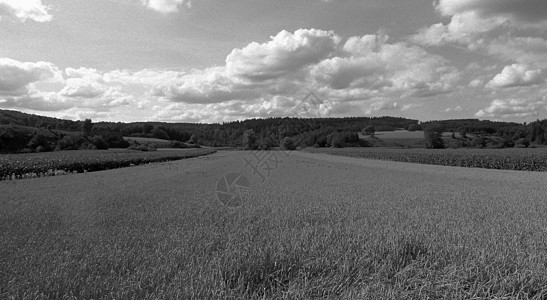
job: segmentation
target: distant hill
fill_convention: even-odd
[[[469,133],[478,138],[484,135],[497,136],[504,141],[501,146],[510,146],[520,140],[526,144],[547,144],[547,120],[533,122],[528,124],[472,119],[450,120],[442,120],[423,122],[416,120],[390,116],[374,117],[319,118],[277,118],[251,119],[218,124],[146,122],[123,123],[119,122],[93,122],[91,130],[84,135],[82,131],[85,121],[72,121],[30,114],[9,110],[0,110],[0,151],[8,152],[19,151],[35,151],[35,148],[28,148],[32,138],[42,140],[48,140],[48,146],[42,146],[40,150],[64,147],[60,140],[71,140],[81,147],[90,147],[97,146],[92,139],[101,137],[109,147],[128,147],[128,141],[122,137],[168,140],[175,142],[221,147],[240,147],[249,142],[249,136],[255,148],[264,149],[278,147],[281,140],[286,137],[291,137],[300,146],[323,146],[366,145],[355,141],[360,139],[357,135],[364,128],[371,125],[378,131],[413,130],[421,130],[432,126],[441,127],[443,131],[454,132],[463,135]],[[388,143],[374,142],[367,145],[392,145]],[[13,144],[7,145],[14,136],[18,137]],[[484,141],[472,144],[485,145]],[[57,136],[57,145],[52,136]]]

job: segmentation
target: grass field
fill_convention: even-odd
[[[69,176],[0,182],[0,299],[308,299],[312,298],[377,299],[474,299],[493,298],[544,299],[547,295],[547,186],[547,173],[460,168],[371,160],[298,152],[288,156],[277,152],[282,161],[264,182],[245,167],[245,158],[252,159],[251,153],[242,151],[222,151],[212,155],[184,160]],[[244,194],[245,204],[237,208],[226,208],[215,199],[215,186],[223,173],[241,172],[250,180],[250,190]]]
[[[363,139],[369,143],[373,147],[381,147],[404,148],[425,148],[424,135],[422,131],[418,131],[412,132],[404,130],[399,130],[395,131],[381,131],[375,132],[374,137],[372,137],[359,133],[359,137]]]

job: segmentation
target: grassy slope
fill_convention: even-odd
[[[374,137],[366,136],[359,133],[359,137],[369,142],[372,147],[379,147],[402,148],[425,148],[424,136],[422,131],[411,132],[407,131],[384,131],[382,132],[376,132]]]
[[[0,297],[32,298],[45,297],[170,299],[179,298],[266,298],[307,299],[315,297],[369,298],[373,299],[506,297],[545,297],[547,283],[547,218],[547,186],[547,174],[455,168],[356,159],[298,152],[289,157],[276,153],[282,162],[263,183],[246,168],[244,158],[253,159],[250,153],[237,151],[175,162],[69,176],[0,183]],[[214,199],[214,187],[220,175],[228,172],[245,172],[252,183],[244,208],[226,210]]]

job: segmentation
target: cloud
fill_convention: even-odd
[[[317,107],[310,107],[315,115],[372,113],[387,110],[401,112],[416,107],[410,99],[449,93],[455,90],[461,77],[460,72],[441,56],[432,54],[421,47],[404,42],[390,42],[387,35],[380,33],[345,38],[332,32],[314,29],[299,29],[292,33],[283,31],[263,43],[252,43],[230,52],[224,65],[202,69],[184,70],[160,70],[146,69],[139,71],[119,70],[103,71],[90,68],[66,68],[62,73],[51,64],[43,63],[57,72],[60,77],[55,88],[43,89],[41,85],[32,86],[32,82],[41,83],[42,77],[33,77],[9,88],[11,94],[18,93],[13,99],[4,98],[0,106],[21,107],[28,108],[33,105],[41,109],[49,103],[56,108],[75,109],[72,115],[77,111],[125,112],[130,111],[143,112],[153,108],[155,112],[151,120],[217,122],[256,117],[271,117],[298,114],[294,108],[310,91],[314,91],[324,102]],[[30,97],[36,102],[26,100]]]
[[[540,99],[498,99],[491,102],[490,106],[480,110],[474,115],[480,118],[503,119],[512,119],[533,118],[544,117],[547,113],[547,97],[544,97]]]
[[[52,64],[45,62],[38,62],[34,63],[28,62],[21,62],[7,58],[0,58],[0,96],[4,95],[17,96],[26,94],[28,91],[28,86],[33,83],[44,80],[53,80],[59,77],[59,69]]]
[[[437,5],[437,9],[444,16],[452,16],[472,12],[476,13],[479,17],[486,18],[502,18],[514,23],[521,24],[527,24],[544,23],[547,15],[547,2],[543,0],[521,0],[517,1],[511,0],[483,0],[479,1],[475,0],[440,0]]]
[[[43,4],[41,0],[0,0],[0,20],[2,16],[7,16],[18,20],[24,22],[29,19],[38,22],[48,22],[52,20],[53,16],[49,14],[49,8]]]
[[[528,64],[537,66],[541,68],[547,68],[547,40],[540,37],[520,37],[502,36],[490,42],[487,47],[487,50],[489,54],[493,55],[505,60],[515,61],[521,64]]]
[[[530,67],[526,65],[518,64],[515,64],[504,67],[501,73],[497,74],[491,81],[486,84],[486,87],[491,88],[500,88],[520,86],[525,86],[537,84],[544,82],[543,74],[541,69],[530,69]]]
[[[188,8],[192,8],[192,2],[188,0],[141,0],[142,4],[146,7],[164,14],[173,13],[179,12],[179,8],[182,6],[186,6]]]
[[[272,37],[270,41],[262,44],[252,43],[245,47],[233,50],[227,58],[225,66],[187,72],[174,82],[156,87],[153,93],[171,101],[190,103],[218,103],[232,100],[253,101],[270,96],[293,95],[305,89],[312,89],[338,101],[361,100],[379,96],[428,97],[452,91],[459,79],[459,72],[440,56],[430,54],[420,47],[402,43],[388,43],[388,37],[382,33],[349,38],[342,44],[343,38],[331,32],[313,29],[301,29],[291,33],[284,31]]]
[[[322,60],[329,57],[336,49],[341,39],[332,32],[313,29],[300,29],[292,33],[283,30],[266,43],[260,44],[254,42],[241,49],[235,49],[230,53],[226,59],[226,69],[229,74],[256,81],[274,79],[299,70],[306,66],[317,63]]]
[[[471,49],[475,49],[482,46],[486,39],[491,38],[491,35],[500,35],[494,31],[501,28],[504,33],[510,30],[532,28],[547,29],[547,2],[543,0],[523,0],[519,1],[509,0],[484,0],[480,1],[472,0],[441,0],[436,2],[436,9],[444,17],[450,18],[448,24],[438,23],[422,29],[416,35],[412,37],[413,41],[429,46],[436,45],[443,45],[449,43],[458,43],[463,44]]]
[[[443,111],[446,113],[459,112],[463,111],[463,110],[462,106],[458,105],[454,107],[451,107],[447,108]]]

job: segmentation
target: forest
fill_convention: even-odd
[[[237,147],[247,149],[268,149],[281,146],[282,140],[289,138],[293,147],[329,147],[368,146],[366,141],[359,139],[357,134],[367,128],[367,135],[372,127],[374,131],[390,131],[402,129],[413,131],[424,130],[425,139],[439,137],[444,132],[457,133],[464,137],[470,134],[469,143],[463,142],[458,146],[469,147],[484,147],[495,142],[496,147],[512,147],[516,145],[547,144],[547,119],[524,124],[473,119],[422,121],[390,116],[374,117],[321,118],[279,118],[251,119],[218,124],[143,122],[129,123],[113,122],[73,121],[42,116],[7,110],[0,110],[0,152],[6,153],[21,152],[35,152],[59,150],[125,148],[132,146],[122,137],[139,137],[171,140],[178,147],[185,147],[189,144],[218,147]],[[441,148],[448,145],[434,145],[430,148]]]

